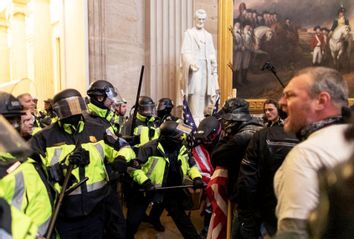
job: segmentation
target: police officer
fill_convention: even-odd
[[[119,130],[120,125],[118,124],[119,120],[119,116],[114,113],[114,105],[122,102],[122,99],[119,94],[117,90],[110,82],[103,80],[99,80],[92,83],[87,91],[87,95],[90,97],[90,101],[87,105],[89,111],[91,116],[95,118],[100,122],[108,127],[113,127],[114,133],[118,134],[120,129]]]
[[[119,201],[117,191],[117,178],[114,178],[113,174],[117,175],[117,177],[125,172],[125,162],[135,158],[135,154],[127,142],[123,138],[119,137],[119,126],[116,122],[117,116],[113,111],[113,107],[116,103],[122,101],[117,91],[110,82],[103,80],[99,80],[92,83],[88,89],[87,93],[90,98],[90,102],[87,106],[89,111],[89,114],[96,122],[104,127],[112,140],[112,144],[114,145],[115,149],[119,151],[120,158],[115,165],[107,165],[108,169],[107,171],[112,173],[112,175],[110,183],[112,187],[111,193],[105,202],[107,209],[107,221],[105,233],[105,238],[125,238],[125,220]]]
[[[140,148],[138,158],[142,165],[141,169],[133,171],[131,175],[137,183],[143,187],[147,192],[145,198],[141,192],[136,192],[136,196],[131,198],[134,200],[128,201],[127,224],[128,238],[133,238],[144,215],[146,209],[150,202],[162,204],[174,221],[184,238],[200,238],[190,219],[186,214],[182,202],[186,201],[184,191],[178,189],[166,191],[159,190],[155,192],[155,187],[176,186],[183,184],[183,179],[188,176],[193,180],[195,187],[202,187],[203,183],[201,179],[201,175],[197,167],[193,158],[183,144],[183,141],[186,135],[175,121],[166,121],[160,126],[161,134],[158,139],[151,141]]]
[[[53,99],[47,98],[49,99],[44,100],[44,110],[39,112],[39,116],[37,118],[40,124],[40,127],[43,128],[53,123],[57,120],[56,116],[53,110]]]
[[[4,177],[6,177],[13,172],[8,172],[15,166],[26,160],[27,155],[30,153],[30,149],[3,116],[0,116],[0,143],[2,147],[0,147],[0,197],[0,234],[1,238],[28,239],[34,239],[38,234],[38,225],[34,223],[30,216],[24,214],[24,212],[19,211],[16,207],[10,204],[11,202],[5,196],[6,191],[8,191],[8,185],[4,185],[1,183]],[[16,157],[12,157],[9,155],[16,155]]]
[[[156,106],[154,102],[150,97],[146,96],[140,96],[138,102],[136,119],[134,119],[134,124],[132,145],[134,145],[135,149],[154,139],[158,139],[159,133],[155,116],[156,116]],[[133,123],[133,117],[131,116],[123,127],[122,132],[124,137],[131,136],[131,130]]]
[[[6,118],[1,121],[7,120],[16,130],[2,129],[0,138],[5,142],[1,143],[5,148],[11,146],[13,147],[6,154],[2,152],[0,161],[8,168],[6,170],[2,167],[1,173],[3,174],[0,181],[0,196],[20,212],[26,215],[38,228],[38,235],[45,236],[52,213],[53,196],[43,171],[41,165],[33,160],[26,157],[30,151],[29,147],[15,134],[21,130],[21,115],[25,113],[19,101],[12,95],[1,91],[0,96],[0,114]],[[23,156],[24,149],[27,154]]]
[[[0,224],[1,238],[22,239],[38,239],[37,235],[38,228],[29,217],[24,214],[8,203],[5,199],[0,197]]]
[[[120,155],[107,140],[106,131],[102,126],[83,116],[86,106],[84,100],[76,89],[66,89],[55,95],[53,99],[53,107],[59,119],[57,122],[44,129],[32,137],[30,142],[33,150],[40,155],[43,163],[47,168],[50,176],[57,189],[60,190],[68,165],[74,165],[71,175],[71,184],[74,185],[82,181],[87,177],[89,179],[64,197],[63,203],[56,223],[56,227],[59,233],[61,238],[103,238],[106,211],[103,203],[112,188],[107,185],[109,179],[106,171],[105,160],[112,161]]]
[[[177,123],[180,122],[180,119],[171,113],[174,106],[174,105],[173,101],[169,98],[161,98],[158,103],[157,110],[157,126],[159,126],[164,122],[170,120],[176,121]],[[161,232],[165,230],[164,226],[161,223],[159,219],[163,212],[163,207],[159,207],[159,205],[155,204],[152,208],[150,212],[149,217],[143,219],[148,222],[152,224],[157,231],[161,231]]]
[[[178,121],[179,119],[171,113],[174,106],[173,101],[169,98],[161,98],[159,101],[157,108],[158,123],[158,127],[159,126],[164,122],[168,120]]]

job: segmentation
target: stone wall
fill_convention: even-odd
[[[138,84],[141,66],[144,62],[145,54],[144,56],[145,30],[145,18],[144,5],[145,1],[138,0],[132,1],[133,0],[116,1],[107,1],[108,5],[106,8],[106,15],[113,17],[112,22],[106,28],[106,47],[107,79],[112,82],[115,82],[119,89],[122,96],[129,102],[134,102]]]
[[[138,0],[111,0],[103,1],[89,0],[89,21],[90,29],[89,33],[90,43],[90,82],[101,79],[106,79],[114,84],[119,90],[121,95],[130,103],[135,101],[135,96],[139,79],[138,80],[141,66],[144,62],[145,22],[144,1]]]

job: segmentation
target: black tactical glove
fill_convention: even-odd
[[[121,137],[123,138],[123,139],[128,142],[129,145],[135,145],[133,144],[134,136],[125,135]]]
[[[48,170],[49,180],[53,182],[57,182],[61,184],[63,183],[64,179],[63,169],[61,164],[59,163],[57,163],[53,165],[48,167],[47,170]]]
[[[155,191],[155,187],[153,183],[152,183],[150,179],[149,179],[145,181],[142,185],[144,188],[146,192],[151,192]]]
[[[69,162],[74,165],[81,166],[85,166],[89,164],[90,162],[89,155],[89,151],[86,150],[81,147],[79,148],[74,150],[74,151],[69,157]]]
[[[119,156],[114,159],[114,160],[111,164],[112,170],[118,172],[122,174],[125,172],[126,172],[127,167],[127,163],[125,157],[121,156]]]
[[[54,183],[58,183],[61,185],[63,185],[64,180],[66,176],[63,171],[67,169],[67,167],[65,164],[61,163],[57,163],[53,165],[48,167],[47,169],[48,171],[49,181]],[[68,187],[69,187],[75,183],[77,183],[77,180],[74,175],[71,174],[69,180]]]
[[[199,177],[193,179],[193,184],[194,188],[203,188],[204,186],[204,184],[201,178]]]
[[[39,119],[40,126],[43,128],[50,125],[51,123],[51,118],[47,116],[46,117]]]
[[[133,159],[128,162],[127,163],[127,167],[131,167],[137,169],[141,169],[140,163],[137,159]]]

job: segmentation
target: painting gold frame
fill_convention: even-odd
[[[221,102],[223,102],[229,98],[235,95],[235,92],[232,92],[232,71],[229,65],[232,64],[233,42],[232,35],[229,29],[233,24],[233,9],[234,9],[232,0],[218,0],[218,42],[217,46],[218,52],[218,68],[219,80],[221,96]],[[250,104],[250,111],[253,113],[261,113],[263,109],[263,104],[266,99],[246,99]],[[349,105],[354,104],[354,98],[349,98]]]
[[[221,95],[221,103],[238,93],[232,91],[232,71],[229,65],[232,64],[233,42],[232,35],[229,29],[233,24],[233,0],[218,0],[218,47],[218,68],[219,80]],[[250,111],[254,113],[260,113],[263,108],[263,103],[266,99],[246,99],[250,104]]]

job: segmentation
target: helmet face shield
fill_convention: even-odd
[[[23,107],[18,99],[17,99],[12,95],[8,93],[4,92],[0,92],[0,114],[4,116],[6,118],[19,117],[24,114],[26,113],[23,109]]]
[[[4,117],[0,115],[0,165],[3,166],[10,165],[17,161],[24,161],[31,152],[31,150],[27,143],[22,139],[18,133],[8,122]]]
[[[155,104],[146,104],[148,105],[140,106],[139,107],[139,112],[141,115],[149,117],[150,116],[156,116],[156,111]]]
[[[193,130],[191,126],[188,125],[183,123],[184,122],[180,122],[177,126],[176,129],[181,132],[187,135],[190,135],[191,134]]]
[[[122,98],[118,92],[117,88],[107,87],[105,90],[105,91],[107,98],[111,100],[114,105],[121,104],[124,102]]]
[[[64,119],[75,115],[79,115],[83,113],[83,112],[87,110],[86,105],[83,98],[78,96],[73,96],[71,97],[65,98],[57,102],[53,105],[53,108],[57,115],[58,115],[59,119]]]
[[[216,131],[208,129],[204,130],[197,130],[194,136],[195,140],[197,144],[206,144],[204,145],[214,144],[216,139],[218,138],[221,132],[221,125]]]
[[[208,145],[216,143],[218,139],[222,129],[221,130],[221,125],[219,121],[216,117],[212,116],[208,116],[201,121],[194,135],[194,137],[196,144],[203,144]]]
[[[177,125],[176,129],[177,133],[175,137],[173,137],[173,141],[177,143],[182,143],[186,142],[188,137],[191,135],[192,131],[192,127],[181,122]]]

